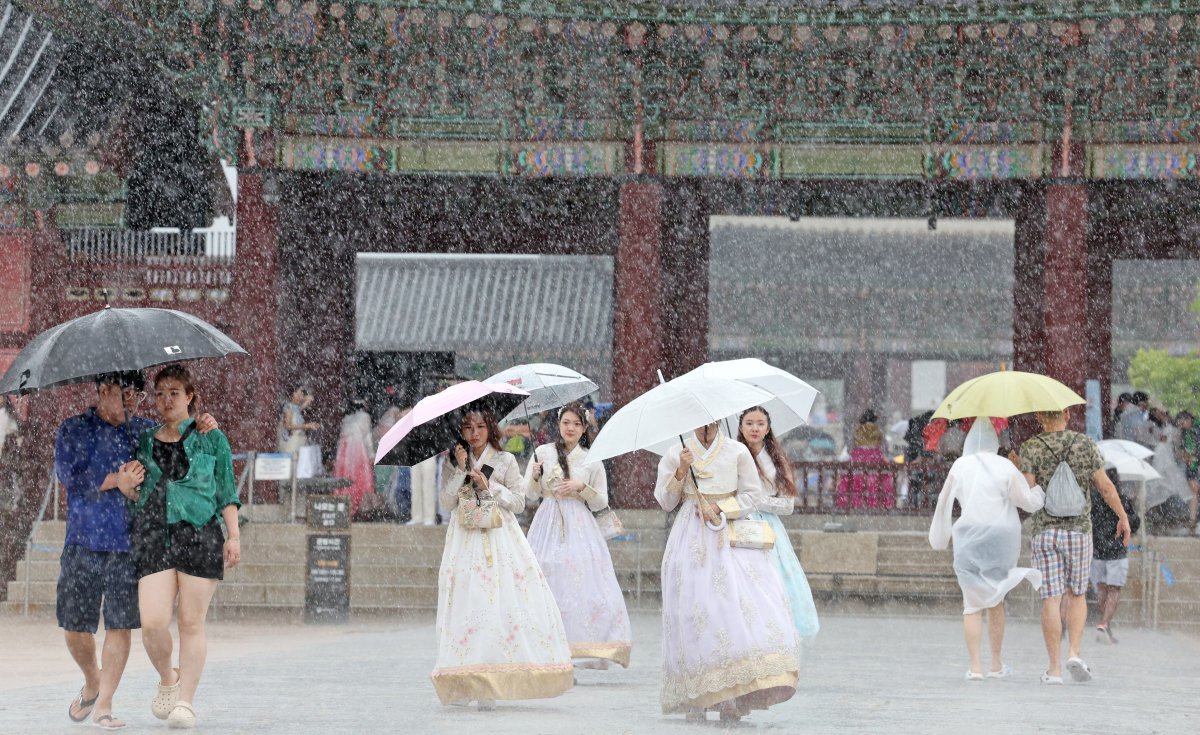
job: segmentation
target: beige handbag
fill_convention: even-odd
[[[767,521],[743,519],[728,522],[729,542],[731,547],[764,550],[770,550],[775,545],[775,531]]]
[[[465,528],[478,530],[496,528],[503,525],[503,519],[496,500],[481,500],[477,497],[460,500],[459,511],[460,525]]]
[[[613,510],[607,507],[594,513],[597,524],[603,536],[607,540],[622,535],[625,531],[623,524]]]
[[[719,511],[723,513],[728,520],[735,520],[747,515],[747,511],[741,504],[737,496],[733,496],[719,500],[716,504]]]

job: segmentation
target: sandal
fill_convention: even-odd
[[[99,692],[89,700],[84,697],[85,686],[80,691],[76,699],[73,700],[68,710],[68,716],[73,722],[80,723],[86,721],[91,714],[99,695]],[[78,705],[78,714],[73,713]]]
[[[126,723],[117,719],[112,714],[106,714],[91,721],[94,726],[104,730],[116,730],[123,729],[127,726]]]
[[[178,701],[167,717],[167,721],[168,727],[175,729],[189,729],[194,727],[196,723],[196,718],[194,710],[191,704],[187,702]]]
[[[1066,667],[1072,678],[1076,682],[1086,682],[1093,678],[1091,671],[1085,662],[1080,657],[1070,657],[1066,663]]]
[[[167,719],[174,709],[179,699],[180,687],[179,669],[174,669],[176,676],[176,683],[169,686],[165,686],[160,683],[158,686],[157,692],[152,702],[151,710],[154,716],[159,719]]]

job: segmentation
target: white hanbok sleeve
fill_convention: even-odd
[[[581,493],[581,497],[591,511],[596,512],[608,507],[609,500],[608,495],[606,471],[602,462],[596,462],[580,466],[585,477],[580,478],[584,483],[585,487]]]
[[[675,474],[679,466],[679,449],[672,447],[660,460],[656,485],[654,495],[660,506],[666,511],[674,510],[681,503],[683,495],[684,481],[676,478]]]
[[[1043,508],[1045,501],[1045,494],[1040,485],[1030,486],[1022,473],[1014,466],[1014,471],[1008,477],[1008,483],[1009,497],[1015,506],[1030,513],[1035,512]]]
[[[758,472],[758,468],[750,452],[744,445],[734,444],[738,447],[737,466],[737,494],[738,502],[746,512],[763,510],[768,497],[761,482]]]
[[[778,516],[785,515],[789,515],[793,513],[796,499],[794,496],[769,496],[764,494],[759,503],[757,510],[762,512],[771,513]]]
[[[442,475],[442,485],[439,492],[440,507],[447,513],[457,509],[460,497],[460,491],[467,478],[467,474],[457,467],[451,456],[447,456],[443,462]]]
[[[952,465],[938,498],[928,537],[932,548],[942,550],[948,548],[952,533],[952,513],[954,502],[958,492],[959,482],[955,469]]]
[[[543,462],[543,472],[541,477],[537,480],[533,480],[534,464],[542,459],[538,453],[540,446],[534,450],[527,465],[525,473],[522,482],[526,498],[541,498],[543,494],[541,481],[545,476],[545,465]]]
[[[492,495],[502,507],[514,513],[520,513],[524,510],[526,499],[524,482],[521,476],[519,467],[514,456],[507,452],[500,452],[493,458],[494,470],[489,480],[489,489]]]

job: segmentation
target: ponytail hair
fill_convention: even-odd
[[[754,412],[762,413],[767,419],[768,429],[763,441],[765,450],[775,466],[777,471],[774,483],[780,494],[787,497],[795,497],[797,493],[791,466],[771,426],[770,415],[766,409],[760,406],[755,406],[746,410],[739,415],[738,442],[748,444],[741,430],[741,420],[748,414]],[[756,455],[753,459],[760,478],[766,480],[765,473]]]

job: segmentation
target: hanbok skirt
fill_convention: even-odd
[[[819,620],[810,586],[784,526],[778,516],[772,513],[755,513],[751,517],[768,522],[773,528],[775,535],[775,543],[770,553],[774,565],[779,573],[785,594],[788,600],[794,626],[798,635],[802,638],[813,638],[819,631]]]
[[[708,709],[729,701],[740,711],[763,709],[789,699],[795,692],[799,671],[799,643],[780,579],[768,551],[730,547],[727,530],[711,531],[698,516],[696,501],[689,498],[681,505],[666,545],[662,564],[663,600],[663,678],[661,701],[663,714],[681,713],[693,709]]]
[[[439,576],[439,594],[436,625],[438,653],[432,680],[440,700],[446,705],[484,699],[515,700],[556,697],[573,686],[573,668],[565,630],[552,592],[512,512],[502,510],[503,526],[485,531],[460,527],[458,509],[451,514]]]
[[[609,549],[592,513],[585,503],[579,500],[564,500],[548,497],[543,500],[532,521],[528,541],[559,606],[572,656],[590,666],[594,660],[609,661],[628,667],[631,647],[631,629],[623,594],[617,581]]]
[[[1021,533],[1019,525],[1000,524],[994,525],[968,524],[961,520],[952,527],[953,549],[953,565],[963,595],[964,615],[991,608],[1004,601],[1008,592],[1027,578],[1035,589],[1040,587],[1043,577],[1037,569],[1016,567],[1020,551]]]

